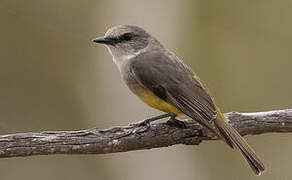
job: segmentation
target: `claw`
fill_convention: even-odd
[[[154,121],[159,120],[164,118],[173,116],[173,114],[169,113],[168,114],[164,114],[150,118],[134,123],[130,123],[129,126],[136,127],[146,126],[150,126],[150,123]]]
[[[148,119],[141,121],[133,123],[131,123],[128,125],[132,127],[136,127],[149,126],[150,124],[149,120],[148,122],[147,120]]]
[[[180,128],[186,129],[185,128],[187,127],[184,121],[178,120],[174,117],[176,116],[171,116],[167,122],[168,125],[173,126]]]

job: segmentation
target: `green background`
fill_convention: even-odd
[[[249,112],[291,108],[292,102],[291,68],[292,64],[292,0],[274,1],[236,1],[226,0],[220,1],[200,0],[162,1],[150,0],[146,1],[124,0],[48,0],[0,0],[0,134],[22,132],[52,130],[72,130],[96,127],[103,128],[127,124],[159,113],[140,102],[121,81],[118,71],[104,47],[91,43],[91,39],[102,34],[111,26],[121,24],[134,24],[143,27],[188,63],[207,85],[224,112],[234,111]],[[249,143],[264,160],[267,170],[261,177],[255,177],[238,152],[230,150],[223,142],[205,142],[198,146],[187,146],[179,145],[167,148],[103,155],[67,155],[40,156],[21,158],[0,159],[0,179],[49,180],[78,180],[82,179],[119,180],[138,180],[160,179],[175,180],[182,179],[217,180],[234,179],[238,180],[261,179],[270,180],[279,179],[288,180],[292,179],[292,158],[291,154],[292,144],[290,134],[267,134],[247,137]]]

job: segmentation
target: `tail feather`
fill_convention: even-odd
[[[223,116],[224,119],[216,119],[215,122],[216,125],[221,134],[220,136],[223,137],[226,142],[233,148],[234,146],[238,148],[243,156],[250,166],[256,175],[261,175],[261,174],[265,169],[263,162],[260,159],[256,154],[254,150],[250,147],[244,138],[231,126]]]

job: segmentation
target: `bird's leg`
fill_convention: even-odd
[[[152,122],[158,120],[168,117],[172,117],[174,115],[171,113],[166,113],[168,114],[164,114],[149,118],[135,123],[130,123],[129,126],[131,126],[138,127],[148,125]]]
[[[167,124],[171,126],[175,126],[181,128],[186,128],[186,125],[184,121],[178,120],[176,118],[177,115],[176,114],[172,114],[167,122]]]

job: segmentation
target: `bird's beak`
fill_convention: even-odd
[[[111,41],[108,39],[104,37],[98,37],[92,40],[92,41],[96,43],[105,44],[111,44]]]

